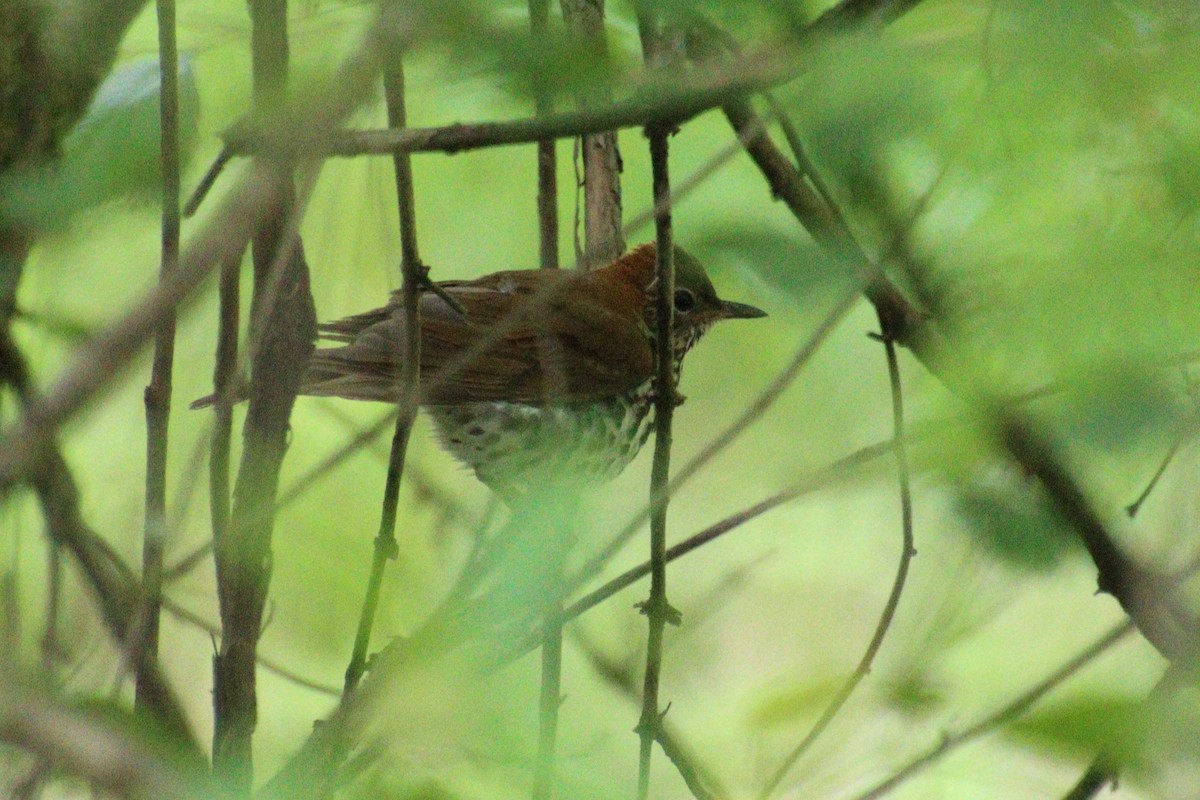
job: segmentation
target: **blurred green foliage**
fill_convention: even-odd
[[[86,114],[64,139],[59,155],[48,164],[37,164],[0,177],[0,221],[39,230],[64,228],[80,212],[121,197],[146,202],[157,201],[161,183],[160,116],[160,71],[158,59],[148,58],[120,66],[100,86]],[[186,167],[199,135],[199,96],[191,56],[181,57],[178,80],[179,96],[179,149],[182,165]]]

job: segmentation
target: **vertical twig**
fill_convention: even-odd
[[[622,165],[616,131],[582,136],[583,163],[585,252],[580,266],[588,269],[609,263],[620,256],[626,247],[621,228],[622,206],[620,179]],[[604,25],[604,0],[559,0],[568,30],[572,30],[591,57],[603,64],[608,59]],[[578,107],[583,108],[611,101],[611,91],[605,86],[577,96]]]
[[[538,141],[537,148],[537,164],[538,186],[537,205],[539,224],[539,259],[541,268],[559,268],[558,238],[559,234],[557,179],[556,140],[552,137]],[[528,0],[533,46],[544,45],[548,24],[549,0]],[[553,110],[553,99],[548,93],[542,80],[537,81],[535,102],[536,112],[539,117]]]
[[[219,281],[219,303],[217,341],[214,370],[214,425],[211,435],[211,446],[209,464],[209,490],[210,512],[213,541],[223,540],[228,535],[230,514],[230,462],[233,410],[236,393],[240,308],[240,279],[241,256],[228,258],[221,266]],[[198,558],[188,557],[172,570],[175,575],[199,562]],[[209,547],[204,547],[202,555],[208,552]]]
[[[547,568],[541,649],[541,681],[539,697],[539,738],[532,793],[533,800],[549,800],[554,793],[556,752],[559,709],[562,698],[561,682],[564,614],[563,573],[563,548],[553,545],[552,563]]]
[[[655,383],[655,438],[650,495],[653,505],[650,528],[651,587],[648,599],[641,606],[648,619],[648,636],[642,712],[638,727],[641,743],[639,758],[638,798],[644,800],[648,795],[651,750],[660,726],[659,693],[664,628],[668,621],[677,622],[678,613],[669,604],[666,592],[666,520],[669,497],[666,491],[669,476],[672,420],[676,399],[674,366],[673,323],[674,268],[668,161],[668,130],[655,126],[647,128],[650,143],[657,246],[655,314],[656,360]]]
[[[164,541],[166,533],[166,479],[175,330],[175,313],[168,313],[162,318],[156,330],[151,379],[144,393],[147,434],[143,563],[143,602],[141,616],[132,646],[142,648],[152,657],[157,657],[160,621]],[[178,58],[176,41],[175,0],[156,0],[160,70],[160,126],[162,183],[161,258],[160,273],[164,279],[178,269],[180,234],[180,181],[178,113]],[[135,707],[141,709],[146,705],[146,679],[139,659],[135,682]]]
[[[42,667],[46,675],[52,675],[52,670],[63,656],[63,647],[59,637],[59,619],[62,602],[62,557],[58,546],[50,546],[47,568],[48,575],[47,604],[41,647]]]
[[[214,707],[213,766],[218,781],[233,797],[248,797],[253,781],[252,738],[257,721],[256,665],[257,649],[271,570],[271,543],[279,472],[287,446],[291,410],[305,373],[315,337],[315,315],[304,254],[294,227],[298,211],[289,163],[276,163],[273,175],[275,195],[251,241],[254,276],[250,339],[252,373],[242,455],[228,530],[214,545],[222,636],[219,652],[214,658]],[[288,65],[287,0],[249,0],[255,106],[267,115],[282,105]]]
[[[539,696],[539,716],[538,741],[531,795],[534,800],[550,800],[554,793],[558,721],[562,690],[562,637],[564,594],[564,548],[552,544],[547,558],[541,649],[541,680]],[[558,231],[556,139],[546,138],[537,143],[539,245],[540,267],[544,268],[559,268]],[[549,0],[529,0],[531,32],[535,47],[546,43]],[[547,92],[543,82],[539,82],[536,100],[536,112],[540,116],[553,111],[553,99]]]
[[[648,599],[640,606],[648,621],[648,632],[641,715],[636,729],[640,738],[637,798],[644,800],[648,797],[653,743],[662,735],[659,696],[664,631],[667,623],[679,624],[679,612],[671,607],[667,597],[666,577],[666,528],[673,414],[677,399],[674,339],[673,335],[675,274],[669,163],[669,126],[651,121],[646,128],[650,151],[656,243],[656,268],[654,308],[655,366],[654,390],[655,437],[650,490],[651,505],[650,546],[651,584]],[[661,36],[661,14],[645,1],[638,3],[636,9],[645,63],[651,69],[662,66],[667,59]]]
[[[386,562],[396,557],[398,550],[395,534],[399,492],[408,443],[418,406],[420,371],[420,289],[427,272],[420,259],[416,232],[414,187],[410,154],[398,152],[393,156],[401,240],[402,291],[404,310],[404,327],[402,339],[394,344],[403,354],[402,376],[399,383],[398,414],[393,435],[378,535],[375,540],[372,568],[358,626],[351,660],[345,673],[343,701],[353,692],[366,668],[370,639]],[[385,55],[384,86],[390,128],[407,127],[402,53],[390,49]]]

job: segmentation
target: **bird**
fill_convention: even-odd
[[[591,271],[548,269],[500,271],[471,280],[445,280],[419,298],[420,338],[420,404],[431,416],[443,446],[504,500],[525,497],[537,491],[599,484],[618,475],[640,451],[652,430],[654,399],[659,389],[655,376],[656,245],[649,243],[636,247],[609,264]],[[394,403],[400,399],[405,347],[405,314],[402,294],[397,290],[384,307],[319,325],[318,336],[338,346],[317,348],[312,355],[299,394]],[[673,393],[686,354],[712,325],[722,320],[764,317],[766,312],[750,305],[720,299],[701,263],[679,246],[674,248]],[[473,348],[481,353],[462,359]]]

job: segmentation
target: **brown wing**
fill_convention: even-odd
[[[640,296],[627,286],[565,271],[516,271],[497,273],[474,281],[448,282],[442,286],[466,309],[465,318],[431,293],[422,297],[422,383],[425,402],[436,404],[505,400],[535,404],[612,396],[631,389],[650,377],[654,362],[641,317]],[[347,344],[314,352],[303,393],[394,402],[403,350],[403,310],[395,298],[389,306],[321,326],[322,335]],[[500,331],[496,326],[520,313],[522,319]],[[464,363],[463,357],[471,349],[487,348]]]

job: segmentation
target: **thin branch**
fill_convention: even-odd
[[[418,409],[417,399],[420,395],[420,292],[426,280],[426,269],[421,263],[416,232],[414,191],[411,158],[407,153],[397,153],[393,155],[402,251],[401,265],[404,312],[404,328],[401,341],[396,342],[397,349],[404,353],[402,374],[399,381],[400,394],[396,408],[396,421],[388,465],[379,531],[375,540],[373,561],[350,662],[345,673],[343,701],[353,692],[366,668],[370,639],[386,562],[395,558],[399,551],[395,536],[399,491],[404,468],[407,446]],[[384,83],[390,128],[404,129],[407,125],[402,57],[398,50],[386,54]]]
[[[147,432],[143,558],[143,594],[141,617],[133,646],[144,648],[150,657],[157,657],[158,649],[164,546],[166,534],[166,479],[175,331],[175,314],[165,314],[156,329],[151,379],[144,396]],[[156,0],[160,73],[160,122],[162,189],[161,246],[161,274],[164,278],[178,269],[180,242],[180,185],[178,60],[176,37],[175,0]],[[135,678],[135,708],[145,707],[145,678],[139,664]]]
[[[1176,435],[1152,477],[1137,498],[1125,508],[1126,512],[1130,518],[1135,517],[1153,492],[1183,444],[1196,435],[1197,430],[1200,429],[1200,409],[1196,409],[1190,416],[1186,423]]]
[[[511,121],[465,123],[429,128],[362,130],[300,135],[295,132],[287,140],[244,123],[225,133],[226,146],[234,156],[276,152],[294,157],[349,157],[367,155],[386,155],[396,151],[454,153],[488,147],[536,143],[539,139],[572,137],[641,126],[658,119],[675,126],[737,98],[798,76],[799,68],[785,56],[769,53],[747,54],[737,69],[695,69],[682,81],[678,78],[659,84],[647,84],[630,97],[606,105]]]
[[[182,800],[200,800],[213,796],[208,792],[203,759],[191,759],[169,758],[165,749],[154,747],[148,738],[124,721],[107,719],[105,715],[66,705],[50,695],[35,682],[22,680],[6,674],[0,682],[0,740],[30,752],[46,763],[69,774],[78,776],[116,796],[142,798],[178,798]]]
[[[531,794],[532,800],[549,800],[554,796],[558,722],[561,703],[563,591],[565,548],[554,541],[547,552],[541,648],[541,678],[539,691],[538,738]],[[541,269],[559,268],[558,238],[559,234],[556,141],[552,138],[538,140],[537,147],[539,258]],[[549,0],[528,0],[533,43],[535,47],[544,46],[547,36]],[[535,113],[540,117],[553,112],[553,100],[547,93],[543,82],[538,80]],[[463,577],[467,578],[470,571],[464,571]]]
[[[874,800],[885,795],[948,753],[990,732],[1022,715],[1052,690],[1080,671],[1089,663],[1134,630],[1132,621],[1124,621],[1045,678],[1009,703],[961,731],[943,735],[938,743],[923,754],[912,760],[888,778],[867,791],[857,796],[854,800]]]
[[[209,500],[212,540],[199,550],[181,560],[169,570],[168,580],[173,580],[190,570],[212,551],[211,543],[228,535],[231,509],[230,462],[232,439],[233,407],[238,370],[238,350],[240,315],[240,274],[242,258],[239,254],[226,260],[221,266],[218,294],[219,311],[213,381],[215,401],[213,427],[210,438],[209,473]]]
[[[1063,798],[1063,800],[1090,800],[1098,795],[1107,786],[1115,782],[1116,776],[1113,770],[1108,766],[1104,757],[1100,756],[1092,762],[1076,784]]]
[[[759,793],[760,800],[765,800],[776,791],[788,773],[810,748],[836,716],[859,684],[870,672],[876,656],[893,621],[907,578],[912,558],[915,554],[910,473],[904,431],[903,395],[895,344],[891,339],[883,338],[887,361],[893,408],[893,450],[896,458],[901,508],[902,550],[892,587],[871,639],[859,663],[849,678],[840,688],[811,730],[786,757]]]
[[[258,664],[266,670],[273,673],[287,681],[318,693],[336,698],[341,694],[339,688],[304,676],[279,662],[261,654],[257,654]],[[163,597],[163,610],[180,620],[204,631],[215,637],[221,634],[220,626],[212,623],[169,598]]]
[[[667,721],[662,720],[657,740],[664,753],[676,768],[696,800],[714,800],[728,796],[713,773],[691,754]],[[574,638],[577,645],[587,659],[589,664],[599,677],[633,702],[638,700],[637,682],[632,670],[610,657],[584,635],[576,631]]]
[[[542,138],[537,143],[537,174],[538,178],[537,209],[539,224],[539,261],[542,268],[557,268],[559,263],[558,238],[559,234],[556,141],[552,138]],[[549,0],[528,0],[533,47],[544,46],[548,27]],[[553,98],[548,95],[543,81],[539,79],[536,88],[535,110],[538,117],[553,112]]]
[[[672,128],[661,123],[653,123],[645,129],[649,142],[655,217],[656,247],[656,269],[654,303],[655,367],[654,387],[655,439],[650,486],[651,509],[650,530],[650,587],[648,599],[639,606],[647,618],[648,631],[641,714],[636,730],[640,737],[637,799],[646,800],[649,793],[652,748],[661,728],[659,693],[661,676],[663,639],[666,624],[679,624],[679,612],[672,608],[667,597],[666,530],[673,416],[678,400],[673,326],[674,322],[675,269],[669,169],[669,138]],[[665,44],[659,40],[658,27],[662,16],[642,2],[637,7],[639,29],[648,66],[659,68],[666,57]]]
[[[547,533],[551,541],[541,548],[545,563],[541,641],[541,678],[539,690],[539,710],[538,741],[531,797],[535,800],[551,800],[555,789],[555,773],[559,711],[562,701],[562,670],[564,606],[564,565],[567,548],[567,538],[553,521],[547,520]]]
[[[703,450],[684,466],[664,488],[667,497],[673,497],[688,480],[733,442],[764,414],[794,381],[816,352],[857,301],[861,286],[851,286],[823,319],[817,329],[800,346],[789,363],[747,407],[740,417],[707,444]],[[629,541],[640,529],[643,522],[651,516],[654,505],[652,501],[576,572],[569,584],[575,588],[598,573]]]
[[[673,546],[666,551],[667,561],[673,561],[715,540],[755,518],[782,505],[825,486],[836,480],[846,478],[851,470],[892,451],[895,442],[889,441],[875,444],[861,449],[803,477],[792,486],[714,524]],[[650,561],[630,569],[579,599],[566,610],[567,619],[572,619],[582,614],[650,574]]]

